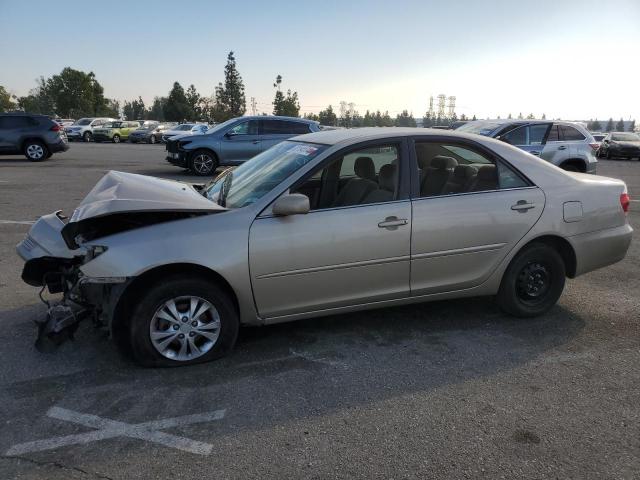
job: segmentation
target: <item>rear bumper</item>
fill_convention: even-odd
[[[576,276],[616,263],[624,258],[630,245],[633,230],[629,223],[618,227],[573,236],[568,238],[574,249],[576,256]]]
[[[49,144],[48,147],[51,153],[56,153],[63,152],[69,150],[70,147],[67,141],[60,141],[59,143]]]

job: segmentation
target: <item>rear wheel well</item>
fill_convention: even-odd
[[[567,277],[574,278],[576,273],[577,263],[575,252],[570,243],[565,239],[561,237],[553,235],[548,235],[536,238],[526,244],[523,248],[527,247],[533,243],[542,243],[548,245],[559,253],[564,263]]]
[[[569,159],[567,160],[563,161],[559,168],[566,169],[566,167],[574,167],[580,172],[585,173],[587,172],[587,168],[586,163],[584,160],[580,159]]]
[[[25,151],[24,150],[28,142],[37,142],[41,144],[48,150],[46,142],[41,138],[37,137],[27,137],[22,141],[21,146],[21,151]]]
[[[137,300],[146,290],[169,276],[182,275],[191,278],[197,277],[215,284],[229,295],[231,301],[239,315],[239,305],[237,297],[231,285],[218,273],[208,268],[199,265],[186,263],[179,263],[156,267],[135,278],[122,294],[116,304],[111,322],[111,331],[116,341],[121,344],[125,340],[128,323],[128,315]]]

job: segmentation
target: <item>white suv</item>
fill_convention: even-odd
[[[105,123],[117,120],[118,119],[103,117],[98,118],[82,118],[78,120],[70,126],[65,128],[66,133],[69,140],[81,140],[88,142],[92,140],[93,133],[93,128],[99,127],[105,124]]]

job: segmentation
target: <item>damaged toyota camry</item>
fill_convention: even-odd
[[[325,131],[299,136],[277,145],[203,186],[120,172],[108,172],[69,217],[57,211],[38,220],[16,249],[24,261],[23,280],[63,297],[49,308],[46,317],[38,320],[40,346],[46,341],[57,343],[70,336],[83,319],[107,329],[118,345],[145,366],[171,366],[210,361],[231,351],[241,325],[264,325],[323,315],[419,302],[475,296],[495,296],[503,311],[524,318],[543,314],[556,304],[566,280],[624,259],[633,233],[625,215],[630,204],[626,185],[619,180],[564,171],[506,143],[474,135],[424,129],[375,128]]]

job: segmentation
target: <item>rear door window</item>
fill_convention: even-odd
[[[309,125],[301,122],[281,120],[263,120],[263,134],[286,134],[286,135],[310,133]]]
[[[549,127],[549,124],[538,124],[534,125],[521,126],[501,136],[500,139],[505,142],[515,146],[529,146],[542,145],[544,140],[545,135]]]
[[[0,129],[7,129],[22,128],[37,125],[36,121],[29,117],[23,116],[6,116],[4,117],[0,117]]]
[[[552,126],[547,139],[547,142],[555,142],[560,141],[560,134],[557,125],[552,125]]]
[[[559,128],[563,137],[564,141],[578,141],[585,140],[585,136],[581,133],[575,128],[570,126],[564,125],[560,125]]]

